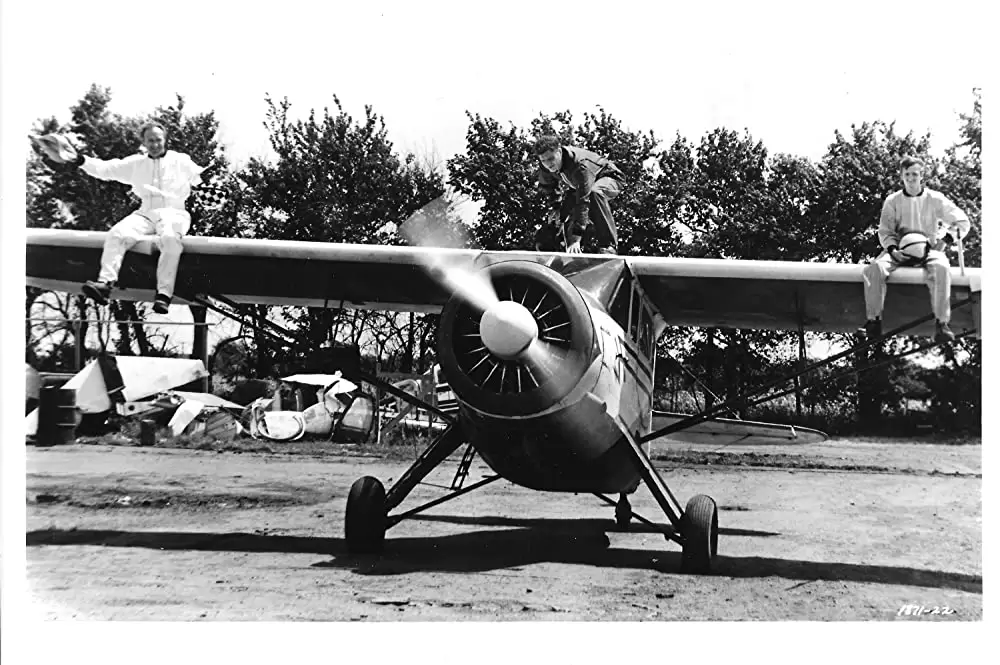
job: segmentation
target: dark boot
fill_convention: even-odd
[[[158,293],[156,296],[153,307],[153,311],[158,314],[167,314],[169,306],[171,302],[171,297],[164,294]]]
[[[936,332],[934,338],[935,342],[939,343],[950,342],[955,339],[955,335],[950,329],[947,322],[936,321]]]
[[[870,341],[881,337],[883,331],[881,318],[875,318],[867,321],[863,327],[859,329],[859,333],[865,338]]]
[[[81,288],[84,295],[101,305],[107,304],[111,294],[112,285],[108,283],[99,281],[92,281],[88,280]]]

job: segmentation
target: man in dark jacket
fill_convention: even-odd
[[[561,248],[570,253],[582,253],[581,241],[585,241],[588,250],[598,253],[617,254],[617,231],[609,203],[618,195],[624,182],[624,175],[613,162],[593,152],[580,148],[562,145],[556,136],[546,135],[537,139],[533,150],[541,165],[537,175],[539,189],[544,193],[549,210],[548,217],[536,236],[536,248],[540,251],[556,251]]]

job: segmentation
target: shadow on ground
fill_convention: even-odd
[[[27,547],[56,546],[83,546],[261,553],[310,553],[331,556],[331,560],[314,563],[314,567],[345,569],[363,575],[394,575],[428,571],[464,573],[513,568],[543,562],[568,563],[613,568],[645,569],[674,574],[680,570],[680,552],[673,544],[668,551],[611,548],[603,529],[608,520],[529,520],[532,526],[421,538],[388,538],[382,556],[359,556],[348,554],[343,539],[242,533],[166,532],[43,529],[26,533]],[[982,594],[982,576],[904,567],[793,560],[763,557],[732,557],[721,555],[716,559],[714,576],[737,578],[781,577],[792,580],[817,580],[887,584],[958,590]],[[555,528],[540,528],[539,521]]]
[[[555,530],[566,526],[570,521],[564,519],[544,518],[530,518],[493,516],[425,515],[408,518],[412,521],[424,521],[488,527],[519,527]],[[719,534],[723,536],[768,537],[781,536],[778,532],[734,528],[720,527]],[[611,519],[578,519],[571,522],[578,524],[596,531],[618,531]],[[628,528],[629,533],[663,533],[659,527],[633,521]]]

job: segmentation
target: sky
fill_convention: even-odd
[[[986,2],[833,2],[577,2],[311,1],[244,3],[210,0],[144,3],[109,0],[28,2],[24,0],[0,0],[0,124],[3,149],[3,302],[20,306],[24,254],[19,236],[26,137],[37,119],[54,115],[62,121],[92,83],[112,88],[112,110],[123,115],[145,114],[183,94],[192,113],[214,110],[221,123],[221,139],[235,163],[269,154],[264,123],[265,95],[289,99],[297,116],[332,105],[335,94],[357,120],[369,104],[383,118],[398,150],[445,159],[463,150],[468,111],[525,127],[537,114],[569,109],[579,118],[602,107],[631,131],[652,131],[667,144],[677,132],[694,142],[716,127],[747,131],[770,151],[821,159],[835,133],[866,121],[895,121],[898,132],[932,133],[932,153],[939,154],[958,138],[959,114],[971,112],[973,87],[986,86],[994,36],[987,34]],[[19,392],[22,336],[19,326],[7,325],[4,332],[4,394]],[[18,463],[3,482],[14,498],[24,478]],[[4,567],[24,569],[23,551],[4,549]],[[4,524],[25,514],[5,501]],[[14,578],[5,589],[7,598],[18,591]],[[5,444],[18,446],[15,417],[15,434]],[[989,116],[989,89],[983,99]]]
[[[836,130],[849,131],[851,124],[875,120],[896,121],[898,130],[932,134],[934,151],[940,152],[957,138],[959,113],[972,110],[972,88],[983,85],[985,62],[976,52],[986,47],[971,35],[977,25],[960,1],[932,11],[916,3],[837,3],[828,9],[802,11],[802,3],[623,2],[566,4],[527,2],[323,2],[292,0],[237,8],[233,2],[179,0],[151,10],[133,2],[53,0],[42,14],[6,0],[3,12],[34,28],[10,33],[23,66],[15,68],[31,91],[16,98],[23,133],[40,117],[67,119],[69,109],[93,83],[112,89],[112,109],[124,115],[148,113],[183,94],[192,112],[214,110],[221,123],[220,137],[235,162],[268,155],[264,97],[288,98],[297,116],[332,105],[335,94],[355,119],[363,117],[365,104],[384,117],[397,150],[446,158],[465,149],[466,110],[525,127],[537,114],[569,109],[579,118],[602,107],[632,131],[651,131],[668,143],[677,132],[693,141],[717,126],[749,132],[770,150],[821,159]]]

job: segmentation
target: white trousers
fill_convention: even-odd
[[[947,323],[951,320],[950,295],[951,283],[950,264],[943,251],[931,250],[928,254],[928,259],[923,266],[924,278],[930,292],[931,308],[937,320]],[[888,253],[884,252],[863,269],[864,289],[867,316],[868,320],[880,317],[884,308],[886,292],[886,283],[889,277],[900,266]]]
[[[157,268],[157,293],[172,297],[180,258],[182,251],[182,239],[189,229],[191,221],[190,214],[183,209],[169,208],[161,208],[148,211],[136,211],[120,221],[111,228],[104,244],[99,275],[98,279],[103,282],[116,282],[126,252],[136,244],[143,236],[156,235],[160,253]]]

